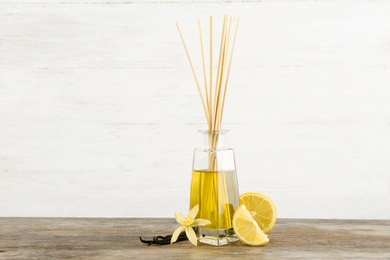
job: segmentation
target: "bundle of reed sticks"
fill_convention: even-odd
[[[226,96],[235,43],[239,22],[239,17],[237,20],[234,35],[233,37],[231,33],[233,20],[232,16],[225,15],[223,22],[218,63],[216,74],[214,76],[213,45],[213,17],[210,17],[209,26],[210,41],[209,54],[209,66],[206,65],[206,57],[204,45],[202,28],[200,19],[198,22],[201,50],[203,69],[204,85],[204,91],[203,91],[186,44],[181,30],[177,22],[176,25],[182,40],[195,80],[202,103],[207,121],[209,133],[215,133],[210,135],[209,142],[211,149],[217,149],[219,134],[217,134],[221,129],[223,115]]]

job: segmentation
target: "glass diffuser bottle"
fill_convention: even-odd
[[[204,139],[204,146],[194,150],[192,180],[190,192],[190,209],[199,203],[198,218],[210,220],[211,224],[207,226],[198,228],[197,233],[200,242],[218,246],[229,244],[238,240],[234,233],[232,223],[233,214],[239,206],[239,196],[234,151],[233,149],[224,147],[224,140],[227,130],[215,131],[209,131],[200,131]]]

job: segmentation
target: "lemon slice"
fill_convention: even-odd
[[[234,214],[233,219],[233,228],[236,235],[240,240],[242,242],[248,245],[255,246],[259,246],[267,244],[269,240],[267,236],[259,227],[256,221],[252,217],[249,211],[245,207],[244,205],[241,205]]]
[[[276,222],[277,216],[277,211],[274,203],[271,199],[264,195],[260,193],[254,192],[248,192],[240,196],[240,205],[245,205],[246,208],[257,223],[260,228],[263,232],[267,234],[267,233],[271,232]]]

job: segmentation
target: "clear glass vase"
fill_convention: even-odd
[[[224,147],[224,140],[227,130],[215,131],[206,131],[198,131],[203,135],[204,143],[203,148],[198,148],[194,150],[193,161],[193,168],[190,195],[190,209],[199,203],[199,210],[197,218],[210,220],[211,224],[203,227],[198,227],[196,231],[200,242],[217,246],[222,246],[239,240],[234,234],[232,222],[233,215],[235,211],[239,206],[239,194],[234,153],[233,149]]]

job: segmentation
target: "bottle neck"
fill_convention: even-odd
[[[228,130],[211,131],[207,130],[200,130],[199,132],[202,134],[203,138],[203,146],[202,148],[206,150],[220,150],[224,148],[225,136],[228,131]]]

